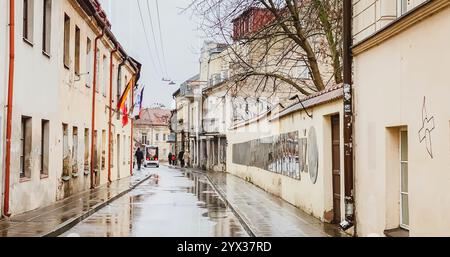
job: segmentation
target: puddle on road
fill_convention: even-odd
[[[159,182],[151,179],[123,197],[115,201],[62,235],[63,236],[104,237],[221,237],[237,237],[248,236],[238,220],[203,175],[163,168],[158,170],[160,177]]]

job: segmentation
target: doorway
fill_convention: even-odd
[[[340,115],[335,115],[331,117],[332,135],[332,174],[333,196],[333,223],[339,224],[341,221],[341,158],[340,151],[341,147],[340,126]]]

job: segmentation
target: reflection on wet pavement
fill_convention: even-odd
[[[195,173],[183,172],[165,167],[154,171],[160,175],[160,180],[151,179],[124,196],[112,203],[62,235],[63,236],[102,237],[233,237],[248,236],[241,224],[208,182],[204,175]]]

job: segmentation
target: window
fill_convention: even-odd
[[[80,75],[80,39],[81,41],[80,34],[80,30],[78,26],[76,26],[75,31],[75,73],[76,75]]]
[[[400,167],[401,171],[400,178],[401,183],[400,190],[400,226],[405,229],[409,229],[409,197],[408,164],[408,134],[407,130],[400,130]]]
[[[47,56],[51,52],[50,48],[51,42],[51,16],[52,4],[52,0],[44,0],[43,3],[43,43],[42,48],[43,52],[47,54]]]
[[[89,161],[90,155],[90,150],[89,133],[90,133],[89,129],[86,128],[84,134],[84,169],[85,171],[89,171],[90,169],[90,159]]]
[[[147,134],[145,133],[143,133],[141,137],[142,138],[141,141],[142,144],[147,144]]]
[[[98,93],[99,92],[99,88],[98,84],[99,85],[100,72],[99,68],[100,70],[100,62],[99,57],[100,53],[98,47],[96,50],[97,53],[96,58],[97,56],[96,61],[96,74],[95,78],[96,82],[96,87],[95,91]]]
[[[31,178],[31,162],[32,140],[32,119],[29,117],[22,116],[21,129],[21,142],[20,169],[20,178],[23,179],[27,178]]]
[[[41,125],[41,143],[40,164],[40,172],[41,178],[48,176],[49,154],[49,121],[47,120],[42,120]]]
[[[108,96],[107,95],[107,91],[108,77],[108,61],[106,56],[104,54],[103,59],[103,84],[102,82],[103,87],[102,92],[104,97]]]
[[[106,130],[102,130],[102,146],[101,151],[102,149],[101,156],[101,168],[103,171],[106,167]]]
[[[87,38],[86,47],[86,70],[87,76],[86,83],[86,87],[90,87],[92,82],[91,70],[92,68],[92,57],[93,59],[92,52],[92,47],[90,38]]]
[[[63,124],[62,126],[63,138],[63,143],[62,147],[63,153],[63,160],[62,158],[63,164],[63,176],[69,176],[70,154],[70,152],[68,140],[69,135],[68,126],[67,124]]]
[[[77,127],[73,127],[72,140],[72,163],[73,167],[72,169],[73,173],[77,173],[78,171],[78,129]]]
[[[158,142],[159,140],[159,134],[157,134],[159,133],[155,134],[155,141]]]
[[[33,41],[33,35],[34,23],[33,25],[34,17],[34,0],[24,0],[23,3],[23,38],[30,43],[34,42]]]
[[[163,141],[166,141],[166,134],[163,134]]]
[[[64,64],[65,68],[69,69],[70,65],[70,17],[66,14],[65,13],[64,24]]]

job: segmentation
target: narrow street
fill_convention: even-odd
[[[159,175],[159,179],[153,178],[146,181],[131,191],[109,204],[61,235],[61,237],[246,237],[250,236],[265,237],[281,237],[285,236],[300,237],[338,237],[347,236],[335,226],[323,223],[277,197],[273,196],[251,184],[234,176],[220,173],[205,173],[162,166],[158,169],[148,168],[141,172]]]
[[[236,217],[212,187],[209,183],[205,175],[187,172],[162,166],[158,169],[149,169],[145,170],[159,175],[159,181],[152,179],[146,181],[135,189],[113,202],[62,235],[62,237],[130,237],[248,237],[247,233]]]

